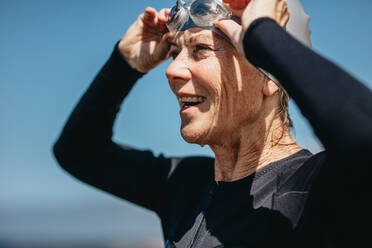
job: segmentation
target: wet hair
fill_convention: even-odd
[[[278,90],[280,105],[279,103],[279,108],[278,113],[280,116],[283,122],[284,127],[289,130],[293,129],[293,122],[289,114],[289,102],[290,98],[285,90],[280,87],[279,88],[279,92]]]
[[[311,49],[312,45],[310,35],[311,37],[311,30],[309,26],[309,22],[310,18],[308,14],[307,15],[305,11],[299,0],[287,0],[288,8],[290,12],[290,17],[286,27],[287,32],[289,33],[299,41],[306,46]],[[282,119],[284,127],[288,129],[288,131],[293,131],[293,123],[290,117],[288,105],[290,98],[286,91],[280,86],[280,82],[273,80],[278,83],[279,89],[280,104],[278,113]]]
[[[287,32],[289,33],[299,41],[306,46],[311,49],[312,48],[311,39],[311,30],[309,26],[309,22],[310,18],[308,14],[306,14],[304,9],[299,0],[287,0],[288,8],[290,12],[290,17],[286,27]],[[288,105],[290,98],[286,91],[282,88],[279,81],[278,81],[267,72],[263,71],[265,74],[275,82],[276,82],[279,87],[279,91],[280,103],[278,112],[283,122],[284,127],[288,129],[288,131],[293,131],[293,123],[290,117]]]

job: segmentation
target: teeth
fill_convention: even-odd
[[[179,102],[182,103],[189,102],[187,103],[192,102],[194,103],[201,102],[205,99],[202,97],[182,97],[178,98]]]

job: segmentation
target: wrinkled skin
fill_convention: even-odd
[[[231,139],[233,135],[238,136],[237,130],[250,125],[258,120],[263,99],[262,89],[265,81],[264,76],[243,57],[225,40],[211,31],[198,28],[194,28],[178,33],[175,38],[170,52],[175,59],[169,66],[166,73],[171,88],[176,96],[201,96],[205,98],[204,102],[197,106],[188,108],[180,113],[182,122],[181,131],[183,138],[188,142],[202,145],[209,144],[222,144]]]
[[[283,26],[288,20],[289,15],[285,0],[257,0],[245,1],[224,0],[225,4],[242,17],[242,27],[231,20],[220,20],[213,23],[230,38],[230,42],[211,31],[198,28],[193,28],[174,34],[167,33],[165,26],[168,17],[169,9],[164,9],[159,12],[151,8],[147,9],[128,30],[119,45],[119,49],[132,67],[142,72],[147,72],[169,57],[173,56],[173,61],[169,66],[166,73],[171,89],[180,100],[181,131],[182,136],[187,142],[203,145],[209,145],[215,154],[215,181],[231,181],[245,177],[270,163],[290,155],[301,149],[292,139],[278,114],[279,101],[278,86],[272,81],[267,78],[246,60],[242,47],[242,36],[251,23],[256,19],[262,17],[270,17]],[[191,99],[199,99],[197,105],[193,106],[185,105]]]

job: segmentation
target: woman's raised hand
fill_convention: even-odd
[[[131,66],[141,72],[146,73],[155,67],[163,61],[167,59],[168,52],[170,47],[168,40],[171,38],[172,34],[168,32],[166,25],[165,25],[169,17],[170,9],[162,9],[161,11],[157,12],[154,8],[148,7],[131,26],[123,37],[118,46],[120,51]]]
[[[264,17],[270,18],[274,20],[283,27],[285,27],[289,19],[290,14],[288,9],[286,0],[223,0],[224,4],[236,15],[241,18],[242,25],[237,24],[235,21],[227,19],[217,21],[213,24],[228,36],[238,50],[244,54],[242,40],[245,32],[253,22],[257,19]]]

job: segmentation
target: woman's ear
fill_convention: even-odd
[[[277,92],[279,91],[279,87],[275,82],[270,79],[267,79],[265,83],[264,82],[263,92],[264,96],[269,97],[273,95]]]

